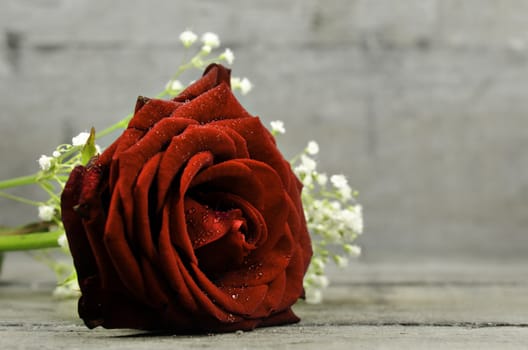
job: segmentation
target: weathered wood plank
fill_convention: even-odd
[[[86,349],[103,346],[110,349],[145,349],[154,346],[161,349],[174,347],[230,349],[239,347],[268,348],[318,349],[322,346],[329,349],[348,349],[351,345],[363,348],[419,349],[424,348],[473,349],[514,349],[528,344],[528,283],[525,277],[527,263],[497,265],[475,264],[442,264],[407,265],[357,264],[345,270],[330,270],[333,283],[326,292],[326,301],[320,305],[296,304],[295,309],[303,321],[298,325],[258,330],[254,332],[209,336],[191,336],[147,335],[141,332],[125,330],[87,330],[76,316],[75,300],[57,301],[50,298],[52,275],[39,265],[20,254],[9,255],[0,286],[0,338],[5,348]]]

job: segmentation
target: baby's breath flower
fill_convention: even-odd
[[[61,153],[60,151],[55,150],[54,152],[53,150],[52,156],[56,158],[60,157]]]
[[[201,49],[202,54],[206,55],[210,53],[211,53],[212,49],[213,48],[209,45],[203,45]]]
[[[76,136],[72,138],[72,145],[75,146],[84,146],[86,143],[90,135],[90,133],[86,132],[81,132]]]
[[[362,233],[363,229],[362,210],[360,204],[355,206],[351,206],[339,212],[339,218],[346,226],[348,228],[358,234]]]
[[[352,228],[355,232],[359,234],[363,233],[364,226],[362,210],[362,206],[358,204],[354,207],[355,209],[355,219],[353,223]]]
[[[316,180],[319,185],[321,186],[325,186],[328,180],[328,178],[326,174],[322,173],[318,173],[316,176]]]
[[[327,288],[329,284],[329,280],[328,280],[327,276],[323,275],[316,275],[314,276],[313,277],[313,281],[314,285],[320,288]]]
[[[53,296],[57,299],[61,299],[78,298],[80,294],[80,288],[78,282],[76,278],[74,279],[56,287],[54,291],[53,292]]]
[[[182,83],[178,80],[170,80],[166,85],[166,91],[167,89],[169,93],[177,93],[181,91],[184,87]]]
[[[240,84],[240,88],[242,95],[246,95],[247,94],[251,91],[253,86],[249,79],[248,80],[245,76],[241,81]]]
[[[317,163],[311,158],[303,154],[302,154],[300,160],[301,158],[301,164],[296,167],[295,171],[300,174],[305,174],[310,176],[311,178],[312,173],[315,171]]]
[[[186,30],[180,34],[179,38],[183,45],[187,48],[191,46],[197,39],[197,35],[193,32],[189,30]]]
[[[203,42],[204,46],[207,46],[211,48],[216,48],[220,46],[220,40],[217,34],[211,32],[207,32],[202,35],[201,40]]]
[[[47,222],[53,220],[55,213],[55,209],[53,206],[47,205],[42,205],[38,207],[38,216],[42,221],[46,221]]]
[[[340,211],[342,207],[341,203],[339,201],[335,201],[335,200],[329,203],[332,210],[335,211]]]
[[[351,199],[352,195],[352,191],[345,176],[341,174],[337,175],[332,175],[330,179],[330,180],[335,188],[337,189],[344,200],[348,200]]]
[[[53,158],[45,155],[41,155],[41,156],[38,160],[39,165],[42,171],[48,171],[51,167]]]
[[[352,257],[357,257],[361,255],[361,247],[356,245],[346,244],[344,245],[343,246],[343,250]]]
[[[316,155],[319,151],[319,147],[318,143],[312,140],[312,141],[309,142],[306,149],[306,152],[311,155]]]
[[[184,88],[183,84],[178,80],[170,80],[165,86],[165,90],[167,93],[168,94],[172,96],[179,94]]]
[[[219,58],[226,61],[230,66],[233,62],[235,58],[233,51],[228,48],[226,48],[224,52],[221,54]]]
[[[339,255],[334,255],[333,257],[335,262],[337,266],[342,267],[342,268],[348,266],[348,259]]]
[[[57,241],[60,247],[64,248],[68,246],[68,242],[67,239],[66,234],[63,234],[58,237]]]
[[[322,302],[323,296],[321,289],[315,288],[316,287],[311,287],[306,289],[306,292],[305,299],[308,304],[318,304]]]
[[[337,175],[332,175],[330,179],[331,183],[338,189],[340,189],[344,187],[344,186],[348,186],[348,182],[345,176],[341,174]]]
[[[280,134],[284,134],[286,132],[283,121],[277,120],[275,120],[270,123],[272,130],[272,132]]]
[[[312,259],[311,264],[315,270],[323,271],[326,265],[326,264],[323,259],[319,256],[314,256]]]

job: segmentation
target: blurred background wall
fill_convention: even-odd
[[[523,259],[528,253],[528,1],[518,0],[362,0],[178,1],[0,0],[0,175],[2,179],[36,171],[39,154],[50,154],[56,145],[93,126],[99,130],[132,111],[137,95],[151,96],[159,92],[183,57],[178,34],[188,28],[198,33],[210,30],[219,34],[224,46],[235,52],[234,75],[250,77],[255,89],[241,100],[248,110],[267,121],[283,119],[289,132],[278,141],[286,154],[292,156],[312,138],[320,142],[319,169],[347,174],[352,185],[358,189],[365,209],[366,231],[361,240],[365,261]],[[36,217],[36,210],[0,200],[0,225],[15,225]],[[37,192],[28,188],[18,193],[30,195]]]

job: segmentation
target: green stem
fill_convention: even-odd
[[[99,138],[107,135],[117,130],[126,128],[126,127],[132,116],[132,114],[129,114],[123,119],[99,132],[97,132],[96,137]]]
[[[38,174],[34,174],[30,175],[18,177],[17,177],[6,180],[0,181],[0,190],[15,187],[33,184],[37,183],[38,179]]]
[[[39,202],[27,199],[19,196],[13,195],[0,191],[0,197],[6,198],[12,200],[25,204],[29,205],[38,206],[42,205],[42,202]]]
[[[27,234],[3,236],[0,236],[0,252],[7,251],[29,250],[59,247],[58,239],[64,232],[62,229],[57,231],[49,232],[40,232]]]
[[[129,122],[133,116],[133,114],[129,114],[124,118],[109,127],[106,128],[101,131],[96,133],[96,138],[100,138],[105,136],[117,130],[126,128]],[[156,98],[161,98],[165,96],[166,94],[166,90],[164,90],[164,91],[156,95]]]

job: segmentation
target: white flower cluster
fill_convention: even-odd
[[[361,253],[361,248],[351,243],[363,232],[363,219],[362,206],[356,202],[357,192],[353,191],[344,175],[338,174],[329,176],[317,171],[317,163],[313,156],[319,154],[319,145],[314,141],[310,141],[302,153],[293,159],[291,163],[294,171],[304,185],[302,196],[302,200],[308,227],[311,234],[314,253],[310,266],[304,280],[304,285],[306,292],[306,302],[311,303],[321,303],[323,296],[323,290],[330,284],[325,274],[325,268],[330,259],[339,267],[347,266],[349,257],[358,257]],[[271,125],[272,134],[277,135],[285,132],[284,126],[281,121],[274,121]]]
[[[61,190],[64,186],[64,176],[68,176],[71,171],[80,162],[82,149],[87,143],[90,137],[90,133],[86,132],[82,132],[72,138],[71,144],[66,144],[60,145],[52,152],[52,156],[41,155],[38,161],[39,166],[41,170],[39,174],[39,183],[44,190],[50,195],[50,199],[46,202],[41,203],[37,206],[39,219],[46,222],[51,222],[60,223],[60,200],[57,194],[54,192],[52,182],[58,183]],[[96,154],[100,153],[101,149],[98,145],[94,145]]]
[[[178,95],[186,87],[177,78],[185,71],[190,68],[203,69],[209,64],[215,62],[224,62],[230,65],[234,62],[235,56],[232,50],[227,48],[217,56],[212,58],[208,58],[212,51],[222,46],[219,36],[215,33],[207,32],[200,36],[200,41],[202,45],[198,52],[186,63],[180,66],[175,75],[166,85],[165,90],[163,94],[172,97]],[[253,87],[251,82],[247,78],[231,77],[231,86],[234,91],[240,91],[243,96],[249,93]],[[179,38],[185,49],[189,49],[194,43],[198,41],[199,36],[190,30],[186,30],[180,34]]]
[[[270,122],[271,128],[271,133],[275,136],[279,134],[283,134],[286,132],[283,121],[277,120]]]
[[[237,77],[232,77],[231,80],[231,86],[233,90],[238,90],[244,95],[248,94],[251,90],[253,86],[251,82],[246,78],[245,77],[241,79]]]

